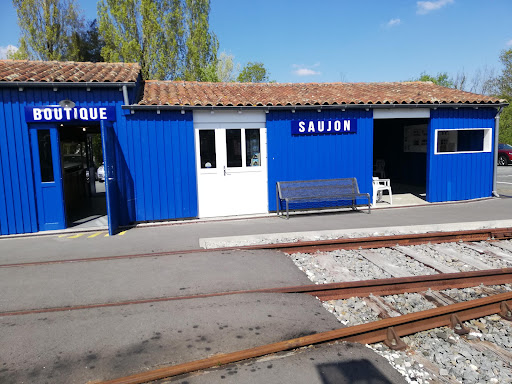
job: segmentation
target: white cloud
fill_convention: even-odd
[[[506,43],[506,46],[511,47],[512,47],[512,39],[510,40]]]
[[[386,26],[390,28],[396,26],[400,25],[401,24],[401,20],[399,18],[396,18],[389,20],[386,25]]]
[[[292,72],[298,76],[308,76],[321,75],[321,72],[317,71],[311,68],[319,67],[320,63],[317,63],[311,66],[307,66],[295,64],[291,65],[296,69]]]
[[[4,46],[0,46],[0,59],[6,59],[7,57],[8,52],[15,52],[19,49],[18,48],[12,45],[9,45],[5,47]]]
[[[432,11],[434,11],[440,9],[445,6],[454,2],[454,0],[438,0],[434,1],[417,1],[417,14],[426,14]]]

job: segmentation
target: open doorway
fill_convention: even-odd
[[[374,119],[374,149],[373,153],[374,171],[375,177],[390,179],[394,201],[396,195],[403,195],[406,200],[408,194],[412,201],[419,199],[426,200],[427,149],[428,119],[414,118],[402,118],[398,119]],[[403,202],[407,204],[408,200]]]
[[[67,227],[96,227],[108,225],[103,166],[103,157],[100,126],[84,126],[64,125],[59,128],[63,188]]]

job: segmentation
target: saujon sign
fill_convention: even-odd
[[[357,119],[339,119],[337,120],[292,120],[292,135],[308,135],[321,134],[344,133],[357,133]]]
[[[295,135],[330,134],[355,133],[357,132],[357,119],[334,119],[332,120],[299,120],[291,121],[292,134]]]
[[[46,106],[42,107],[25,107],[25,112],[26,122],[61,122],[84,121],[99,121],[104,120],[115,121],[115,107],[110,106],[106,107],[85,107],[63,108],[59,106]]]

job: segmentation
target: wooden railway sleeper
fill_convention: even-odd
[[[466,327],[460,319],[455,313],[450,316],[450,320],[451,326],[455,333],[459,335],[463,335],[468,334],[470,333],[470,329]]]
[[[387,333],[386,338],[383,342],[386,346],[392,350],[404,350],[407,348],[407,344],[396,334],[396,332],[392,326],[387,329]]]
[[[499,315],[504,319],[510,321],[512,321],[512,309],[508,303],[504,301],[500,303],[500,309]]]

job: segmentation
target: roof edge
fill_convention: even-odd
[[[128,86],[133,87],[137,85],[138,81],[128,82],[54,82],[34,81],[16,82],[0,81],[0,87],[17,87],[21,88],[38,87],[103,87],[117,87]]]
[[[482,108],[493,108],[497,109],[510,105],[505,100],[495,103],[448,103],[438,104],[434,103],[412,104],[356,104],[302,105],[277,105],[273,106],[263,105],[256,105],[252,106],[246,105],[242,106],[230,105],[143,105],[138,104],[124,105],[121,108],[135,111],[139,110],[218,110],[222,109],[227,110],[263,110],[267,111],[274,110],[307,110],[358,109],[383,109],[406,108],[426,108],[430,109],[445,108],[471,108],[475,109]]]

